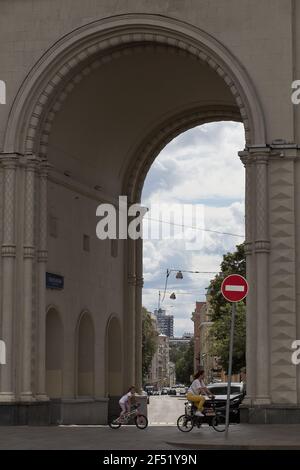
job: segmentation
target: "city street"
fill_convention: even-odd
[[[0,426],[0,450],[13,450],[17,449],[36,450],[124,450],[128,449],[139,450],[218,449],[300,449],[300,425],[250,425],[246,424],[234,425],[230,426],[229,437],[226,441],[225,433],[218,433],[208,426],[204,426],[200,429],[194,429],[188,433],[183,433],[178,430],[176,424],[177,417],[183,413],[185,397],[151,396],[148,409],[149,427],[142,431],[133,426],[123,426],[119,429],[114,430],[106,426],[97,425],[83,426],[10,426]]]
[[[185,397],[164,395],[160,395],[158,396],[150,396],[150,402],[148,408],[148,414],[149,424],[154,425],[176,425],[177,419],[180,415],[184,413],[184,403],[187,399]]]

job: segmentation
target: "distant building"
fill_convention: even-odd
[[[183,336],[179,337],[176,337],[170,338],[169,343],[171,345],[188,344],[191,340],[193,337],[193,333],[184,333]]]
[[[170,386],[170,382],[175,383],[175,365],[169,361],[169,338],[165,335],[160,334],[157,338],[157,350],[153,357],[148,377],[146,382],[155,386],[160,389],[165,386]]]
[[[170,315],[166,314],[166,310],[159,308],[154,311],[154,313],[157,319],[158,329],[162,335],[164,335],[170,338],[174,336],[174,319],[173,315]]]
[[[192,318],[194,322],[194,335],[195,339],[194,344],[194,370],[204,369],[205,373],[206,381],[209,382],[220,375],[221,369],[218,365],[217,357],[211,355],[210,350],[210,343],[209,330],[213,323],[211,320],[211,306],[209,300],[209,296],[207,296],[206,302],[196,302],[196,307],[193,313]]]
[[[176,376],[175,367],[175,363],[171,362],[169,362],[169,386],[172,387],[176,384]]]
[[[200,312],[201,308],[205,305],[205,302],[196,302],[196,306],[195,310],[192,315],[192,319],[194,323],[194,371],[197,371],[200,367]]]

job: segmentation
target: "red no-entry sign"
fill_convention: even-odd
[[[223,281],[221,287],[221,291],[224,298],[230,302],[238,302],[244,299],[247,295],[249,289],[247,281],[243,276],[237,274],[233,274],[226,277]]]

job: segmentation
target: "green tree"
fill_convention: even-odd
[[[186,343],[184,344],[170,344],[169,349],[169,355],[170,361],[174,363],[176,366],[177,361],[181,358],[187,349],[188,345]]]
[[[210,296],[210,302],[212,309],[212,316],[211,320],[214,321],[221,317],[223,314],[223,308],[227,306],[228,302],[224,298],[221,292],[221,286],[223,279],[227,276],[231,274],[239,274],[245,277],[246,273],[246,269],[245,248],[244,243],[236,246],[236,251],[232,253],[228,253],[223,256],[223,260],[221,264],[221,272],[215,276],[215,277],[210,283],[208,291]]]
[[[229,348],[230,336],[231,314],[231,306],[227,304],[225,307],[222,307],[222,315],[213,324],[210,329],[210,354],[219,357],[219,363],[225,371],[228,371]],[[232,369],[233,373],[240,373],[241,368],[245,367],[246,361],[245,348],[246,350],[246,308],[243,302],[236,303],[235,330],[234,339],[233,358]]]
[[[157,349],[157,338],[158,334],[155,328],[151,319],[151,314],[142,306],[142,375],[144,382],[147,375],[148,375],[153,357]]]
[[[212,308],[212,312],[211,319],[214,323],[210,330],[210,353],[219,357],[219,363],[227,372],[228,366],[229,347],[231,316],[231,304],[225,300],[221,292],[221,285],[224,278],[230,274],[239,274],[245,277],[246,273],[245,249],[244,244],[237,245],[236,252],[224,254],[221,266],[221,271],[211,282],[208,289],[209,297],[209,301]],[[246,361],[246,306],[245,300],[237,304],[236,315],[234,344],[233,363],[233,372],[238,373],[242,367],[245,367]]]
[[[192,339],[185,347],[183,351],[181,350],[184,348],[178,348],[179,353],[175,365],[176,381],[183,384],[188,385],[190,382],[190,377],[194,371],[194,340]]]

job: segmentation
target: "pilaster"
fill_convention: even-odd
[[[32,382],[32,363],[33,359],[32,352],[33,347],[32,340],[34,301],[33,285],[35,250],[35,211],[36,189],[35,175],[39,161],[34,155],[27,155],[24,162],[25,168],[25,175],[24,220],[23,266],[23,293],[24,291],[23,304],[22,333],[22,373],[20,401],[33,401]]]
[[[38,279],[37,283],[38,295],[37,326],[38,335],[37,340],[37,376],[36,399],[44,401],[49,399],[46,393],[46,379],[45,375],[46,367],[46,358],[45,354],[46,350],[46,287],[45,283],[46,275],[46,267],[48,258],[47,241],[47,228],[48,212],[47,197],[48,175],[50,168],[50,166],[46,160],[43,160],[40,165],[38,174],[39,194],[39,222],[38,239],[37,262],[37,273]]]
[[[271,250],[270,263],[270,281],[271,303],[270,307],[271,363],[271,374],[270,381],[272,402],[292,405],[297,403],[297,371],[291,360],[291,345],[296,336],[297,327],[296,292],[295,221],[295,163],[297,152],[295,146],[280,148],[276,145],[273,149],[269,167],[269,209]]]
[[[18,154],[1,154],[0,159],[3,175],[3,199],[2,242],[1,252],[2,264],[2,283],[1,287],[2,291],[2,307],[1,330],[0,329],[1,338],[6,344],[6,364],[1,366],[0,371],[0,402],[10,402],[15,401],[14,363],[15,365],[14,344],[15,296],[15,275],[16,253],[16,236],[15,232],[16,214],[16,171],[19,159]]]

